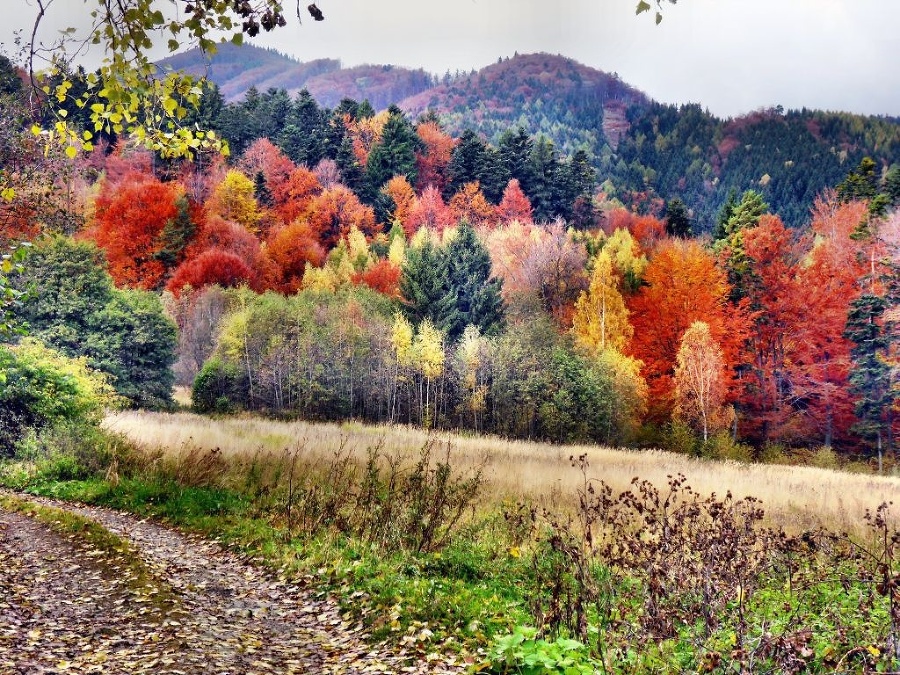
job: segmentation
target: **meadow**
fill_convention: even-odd
[[[340,424],[279,421],[253,416],[214,418],[187,413],[123,412],[107,417],[106,428],[122,434],[142,448],[161,451],[171,460],[198,450],[220,449],[224,459],[241,463],[249,457],[264,455],[273,463],[283,462],[297,448],[305,464],[326,465],[341,448],[363,463],[368,449],[379,444],[387,451],[413,459],[429,439],[450,450],[453,470],[466,474],[482,468],[485,485],[478,502],[481,510],[490,510],[505,502],[525,500],[553,510],[572,510],[577,504],[577,491],[583,481],[582,471],[569,458],[586,455],[589,463],[588,478],[600,478],[616,492],[627,490],[636,476],[662,489],[670,476],[685,475],[688,484],[702,496],[731,494],[737,499],[752,496],[762,501],[767,523],[793,534],[822,527],[835,532],[860,532],[866,511],[873,512],[881,503],[900,500],[900,477],[855,473],[817,467],[710,460],[657,450],[630,450],[588,445],[562,445],[425,431],[419,428],[399,426],[372,426],[349,422]]]

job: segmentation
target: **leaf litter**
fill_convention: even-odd
[[[465,668],[448,657],[407,653],[402,647],[373,643],[361,625],[345,620],[336,602],[283,579],[208,540],[109,509],[76,505],[29,496],[29,501],[68,512],[97,523],[124,542],[122,547],[94,546],[88,538],[66,533],[21,513],[0,508],[0,672],[13,674],[76,673],[145,673],[241,675],[280,673],[386,674],[391,673],[461,673]],[[140,556],[136,563],[127,556]]]

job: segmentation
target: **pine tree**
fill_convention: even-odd
[[[491,264],[488,252],[478,239],[472,227],[467,223],[462,223],[454,239],[445,250],[447,290],[441,304],[442,315],[438,324],[451,340],[456,340],[470,324],[476,326],[483,335],[497,335],[504,325],[504,309],[500,292],[502,284],[501,279],[491,278]]]
[[[855,345],[851,351],[853,366],[850,376],[850,389],[859,397],[855,405],[855,411],[858,421],[852,429],[861,436],[874,444],[881,462],[883,434],[886,430],[888,413],[897,397],[897,392],[891,388],[891,370],[887,357],[891,342],[889,332],[884,324],[883,317],[888,306],[888,299],[867,292],[852,302],[844,334]]]
[[[389,117],[382,131],[381,138],[369,154],[366,166],[366,177],[371,189],[379,190],[394,176],[404,176],[411,185],[415,183],[417,178],[416,159],[416,152],[422,145],[412,125],[398,107],[392,106],[388,109]]]
[[[308,90],[304,89],[298,94],[296,99],[293,103],[285,121],[285,126],[279,137],[278,143],[288,157],[297,164],[304,164],[309,167],[315,166],[326,154],[327,145],[325,117]]]
[[[678,198],[674,198],[666,204],[664,219],[666,223],[666,231],[668,235],[684,238],[692,235],[692,226],[690,216],[687,208],[682,200]]]
[[[429,239],[419,248],[411,247],[407,250],[399,285],[402,298],[404,314],[416,325],[426,318],[439,326],[443,313],[444,298],[447,294],[446,259],[442,251],[436,248]]]

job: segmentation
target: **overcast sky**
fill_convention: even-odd
[[[421,67],[436,74],[479,68],[516,53],[544,52],[558,53],[607,72],[617,72],[622,79],[660,101],[670,103],[699,102],[721,117],[779,104],[787,108],[805,107],[900,116],[900,38],[900,0],[682,0],[676,5],[665,4],[663,24],[655,27],[652,14],[635,17],[636,0],[379,0],[316,0],[327,20],[314,23],[304,11],[303,26],[297,24],[293,0],[286,0],[289,26],[254,41],[305,60],[327,57],[340,59],[345,66],[372,63]],[[40,37],[51,42],[58,28],[85,25],[84,18],[94,0],[54,0]],[[28,36],[35,16],[34,0],[2,0],[5,19],[0,27],[0,41],[8,54],[14,53],[13,31],[23,28]],[[86,65],[96,65],[99,55],[88,55]]]

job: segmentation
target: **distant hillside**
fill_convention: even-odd
[[[648,108],[629,111],[629,126],[615,153],[600,164],[600,176],[609,178],[616,195],[627,204],[640,208],[656,199],[680,198],[693,210],[699,230],[710,230],[719,209],[730,193],[756,189],[786,222],[795,226],[807,221],[814,198],[826,188],[837,186],[866,155],[875,159],[883,171],[900,160],[900,123],[899,119],[810,110],[786,111],[776,108],[728,120],[717,119],[697,105],[674,106],[655,103]]]
[[[344,97],[359,100],[368,99],[374,108],[382,109],[395,102],[414,95],[433,86],[435,81],[433,76],[421,69],[414,70],[386,65],[367,65],[344,69],[338,60],[324,59],[303,63],[275,51],[249,45],[237,46],[225,42],[211,59],[207,59],[197,48],[159,61],[158,66],[205,76],[218,85],[227,103],[241,100],[251,86],[262,92],[272,88],[286,90],[292,98],[302,89],[309,89],[320,105],[334,108]]]
[[[476,130],[494,143],[503,131],[511,126],[522,126],[532,134],[543,134],[550,138],[560,150],[568,154],[582,148],[591,156],[598,156],[607,142],[614,147],[628,127],[624,112],[631,106],[645,107],[651,102],[643,93],[621,81],[618,77],[583,65],[563,56],[538,53],[507,58],[473,73],[444,83],[400,102],[400,107],[415,116],[429,109],[438,112],[447,130],[457,135],[465,129]]]
[[[323,59],[304,64],[270,50],[225,44],[208,65],[196,50],[166,59],[161,65],[209,75],[230,103],[240,99],[249,88],[284,90],[292,98],[305,87],[321,107],[334,108],[343,99],[368,100],[377,111],[395,102],[413,118],[432,109],[449,132],[457,136],[469,128],[495,144],[504,130],[521,126],[530,136],[545,135],[564,156],[584,149],[607,196],[637,210],[659,212],[663,202],[678,196],[691,208],[697,230],[711,230],[716,214],[730,193],[756,188],[788,224],[803,224],[816,195],[840,182],[866,155],[875,159],[884,170],[900,161],[900,125],[896,119],[806,110],[797,111],[767,110],[728,120],[717,118],[697,104],[679,106],[656,103],[618,77],[553,54],[515,55],[472,73],[436,79],[424,71],[385,65],[342,68],[337,60]],[[232,117],[242,114],[233,108],[230,121],[219,127],[237,149],[245,147],[259,132],[278,137],[285,115],[272,113],[264,123],[244,125]]]

